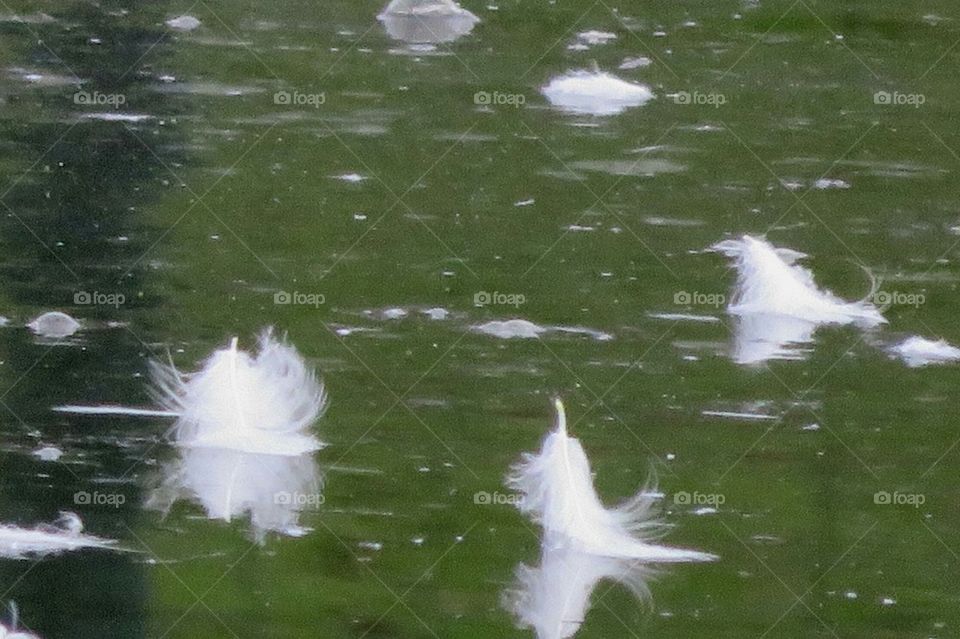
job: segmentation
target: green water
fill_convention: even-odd
[[[1,599],[16,601],[23,625],[44,637],[531,637],[500,603],[520,564],[537,565],[540,531],[509,505],[476,505],[475,493],[507,493],[501,479],[523,451],[534,450],[551,424],[549,397],[563,396],[574,432],[591,456],[598,491],[609,504],[631,495],[656,471],[670,543],[720,555],[719,562],[660,569],[644,603],[613,582],[600,583],[577,637],[951,637],[959,634],[960,513],[952,476],[959,454],[956,367],[907,368],[884,349],[911,334],[960,342],[957,315],[960,137],[956,130],[960,27],[954,2],[819,1],[636,3],[464,2],[482,21],[457,41],[424,47],[392,39],[376,17],[383,6],[368,2],[12,2],[2,8],[0,59],[0,313],[11,321],[0,333],[0,405],[3,409],[0,521],[29,527],[75,510],[91,532],[137,552],[84,551],[46,559],[0,561]],[[147,404],[147,361],[167,353],[186,371],[236,334],[245,345],[267,324],[284,331],[323,376],[332,402],[316,430],[328,446],[314,457],[325,478],[323,504],[303,511],[299,538],[271,533],[258,545],[245,518],[212,522],[197,503],[182,499],[164,516],[142,505],[178,453],[165,439],[166,421],[52,414],[55,404]],[[891,305],[882,330],[822,329],[801,359],[745,367],[730,359],[735,327],[717,304],[682,304],[682,295],[727,296],[734,278],[723,257],[702,250],[728,235],[765,232],[774,243],[804,251],[821,284],[852,300],[869,288],[864,267],[883,279],[883,289],[924,303]],[[551,107],[539,89],[557,75],[594,66],[651,87],[657,99],[611,118],[576,115]],[[82,319],[85,329],[64,341],[38,339],[23,325],[49,309]],[[552,329],[535,339],[498,339],[473,327],[516,317]],[[124,495],[121,507],[75,504],[77,490]],[[920,506],[875,504],[877,491],[923,496]],[[202,22],[194,31],[172,31],[163,21],[187,13]],[[83,292],[124,297],[122,304],[76,304]],[[274,304],[278,291],[312,297],[316,304]],[[31,452],[47,444],[63,450],[59,462],[41,461]],[[522,104],[477,105],[477,93],[500,94]],[[676,498],[679,492],[724,502],[714,510]],[[617,36],[605,43],[576,46],[591,29]],[[483,292],[512,296],[510,304],[475,305]],[[77,104],[77,91],[100,95],[114,103]],[[904,104],[876,104],[879,91],[904,97]]]

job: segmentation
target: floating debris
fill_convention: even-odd
[[[951,345],[942,339],[936,341],[928,340],[918,336],[912,336],[891,349],[892,353],[899,357],[910,367],[920,367],[932,364],[942,364],[960,360],[960,348]]]
[[[639,56],[641,57],[631,57],[625,58],[619,66],[619,69],[624,70],[628,70],[646,67],[653,63],[649,57]]]
[[[650,158],[638,160],[586,160],[569,163],[571,168],[589,171],[606,173],[617,176],[627,176],[650,177],[660,174],[680,173],[686,170],[686,166],[666,159],[658,158]]]
[[[186,32],[194,30],[201,25],[201,21],[195,17],[188,15],[183,15],[167,20],[165,24],[170,28],[178,31],[182,31]]]
[[[549,330],[526,320],[516,319],[503,321],[492,321],[476,326],[475,329],[482,333],[503,339],[510,339],[514,338],[529,339],[536,338]]]
[[[852,186],[847,182],[841,179],[820,178],[814,184],[814,188],[818,190],[837,189],[848,189]]]
[[[616,508],[606,508],[596,492],[588,458],[578,439],[568,436],[564,404],[558,399],[554,401],[556,417],[554,430],[545,439],[538,454],[527,453],[513,468],[506,485],[524,496],[516,501],[517,507],[543,527],[546,536],[554,540],[548,545],[568,544],[570,548],[599,556],[654,562],[714,561],[716,556],[696,551],[653,544],[663,527],[655,510],[655,498],[650,496],[651,489],[644,490]]]
[[[586,50],[593,46],[602,45],[617,39],[617,34],[595,30],[589,30],[577,34],[575,42],[567,47],[570,50]]]
[[[684,321],[703,323],[719,323],[721,320],[717,316],[674,313],[651,313],[647,316],[654,319],[658,319],[677,322]]]
[[[816,286],[811,272],[794,262],[807,256],[791,249],[776,248],[766,241],[747,235],[738,240],[727,240],[716,244],[711,248],[734,258],[738,276],[737,289],[728,310],[732,314],[765,313],[786,315],[821,323],[841,323],[864,322],[870,324],[880,324],[886,321],[873,305],[864,300],[850,303],[835,297],[831,292],[819,290]]]
[[[298,455],[319,449],[323,445],[308,431],[327,405],[324,387],[296,349],[284,340],[277,340],[268,328],[260,336],[258,353],[254,356],[238,349],[238,338],[232,339],[229,347],[213,352],[199,372],[186,377],[171,364],[153,363],[152,372],[156,386],[154,394],[163,408],[179,415],[174,430],[177,443],[182,446],[224,448],[245,452],[281,455]]]
[[[407,310],[400,308],[391,308],[383,311],[382,315],[384,319],[391,320],[396,320],[405,318],[408,314]]]
[[[113,406],[59,406],[53,410],[77,414],[175,417],[173,430],[175,442],[182,447],[226,449],[248,453],[295,456],[321,449],[323,444],[309,431],[327,405],[324,386],[296,349],[285,340],[275,338],[270,328],[261,333],[257,355],[239,350],[237,337],[231,340],[229,347],[217,350],[207,359],[200,371],[185,376],[170,363],[150,362],[153,381],[152,394],[163,410]]]
[[[27,327],[36,334],[46,338],[58,339],[68,337],[74,334],[81,328],[81,324],[72,317],[62,312],[55,311],[45,313],[39,316],[26,325]]]
[[[447,319],[449,315],[449,311],[445,309],[440,307],[428,309],[422,311],[422,313],[432,320],[439,321]]]
[[[735,419],[752,420],[768,420],[773,421],[779,419],[779,416],[752,413],[728,411],[705,410],[700,413],[704,416]]]
[[[554,332],[585,335],[600,341],[608,341],[614,339],[613,335],[593,329],[584,327],[574,327],[556,326],[544,327],[524,319],[513,319],[509,320],[497,320],[488,322],[473,327],[475,331],[503,339],[521,338],[526,339],[536,338],[547,332]]]
[[[597,71],[574,71],[553,79],[541,90],[551,105],[572,113],[601,116],[616,115],[630,108],[644,105],[655,96],[647,86],[625,81],[610,74]]]
[[[103,121],[106,122],[122,122],[135,123],[142,122],[154,119],[154,116],[146,114],[125,113],[111,112],[99,112],[95,113],[86,113],[81,116],[82,119]]]
[[[858,302],[847,302],[816,286],[812,272],[794,262],[807,256],[791,249],[776,248],[764,240],[745,235],[741,239],[721,241],[711,248],[733,258],[737,273],[737,282],[733,297],[727,309],[730,314],[743,316],[752,314],[781,315],[819,324],[857,324],[870,327],[887,322],[875,306],[868,301],[875,291]]]
[[[42,525],[32,529],[26,529],[7,524],[0,524],[0,557],[15,559],[38,558],[86,548],[94,548],[115,549],[115,541],[82,534],[83,526],[79,516],[70,512],[62,512],[55,525]]]
[[[43,461],[58,461],[63,454],[62,450],[55,447],[47,446],[33,451],[33,455]]]

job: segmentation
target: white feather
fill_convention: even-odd
[[[145,506],[165,512],[178,500],[187,497],[203,506],[208,518],[230,522],[237,517],[249,515],[252,535],[257,542],[263,542],[267,533],[271,531],[290,536],[298,536],[304,531],[299,526],[300,512],[306,508],[319,506],[321,499],[321,480],[318,468],[311,454],[295,456],[244,453],[239,451],[213,448],[184,448],[181,458],[164,468],[162,482],[150,494]]]
[[[803,254],[787,249],[778,249],[764,240],[745,235],[741,239],[721,241],[711,248],[734,258],[737,274],[737,285],[727,312],[736,315],[762,314],[787,316],[820,324],[856,324],[872,326],[886,322],[878,309],[865,298],[857,302],[846,302],[827,291],[818,289],[811,271],[795,263]]]
[[[960,348],[951,345],[944,340],[933,341],[916,336],[911,336],[893,348],[891,352],[900,357],[909,367],[919,367],[931,364],[941,364],[960,360]]]
[[[626,81],[606,72],[578,70],[554,78],[541,90],[551,105],[572,113],[602,116],[616,115],[632,107],[641,106],[654,98],[654,94],[647,86]]]
[[[604,557],[582,552],[562,543],[558,544],[547,542],[543,544],[540,565],[534,568],[522,565],[518,568],[514,587],[504,592],[503,605],[514,614],[519,627],[533,629],[539,639],[565,639],[576,635],[590,608],[591,593],[602,580],[612,580],[625,586],[639,600],[648,601],[652,598],[647,583],[656,573],[648,565],[633,559]]]
[[[56,526],[44,525],[29,529],[6,524],[0,524],[0,557],[14,559],[37,558],[85,548],[104,548],[117,549],[114,541],[83,534],[83,524],[75,513],[62,512]]]
[[[560,400],[556,400],[557,421],[555,431],[548,435],[539,454],[526,454],[507,479],[508,486],[524,494],[517,506],[542,525],[548,535],[564,538],[579,551],[610,557],[631,558],[654,562],[705,561],[716,558],[710,554],[655,545],[649,542],[658,537],[661,526],[653,511],[653,500],[646,490],[616,508],[606,509],[594,489],[588,458],[578,440],[567,435],[564,406]]]
[[[178,415],[174,429],[177,443],[183,446],[224,448],[256,453],[298,455],[318,449],[323,445],[308,431],[324,410],[326,398],[323,386],[293,346],[276,339],[268,329],[261,336],[256,357],[240,350],[235,337],[229,347],[213,353],[198,373],[185,377],[173,365],[153,364],[154,396],[164,408]]]

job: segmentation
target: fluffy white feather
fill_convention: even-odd
[[[149,496],[146,506],[166,513],[176,500],[184,498],[195,501],[203,507],[208,518],[230,522],[235,518],[249,515],[252,535],[256,541],[263,543],[268,531],[290,536],[300,536],[304,531],[299,525],[300,511],[320,505],[322,483],[318,467],[311,454],[296,456],[245,453],[240,451],[212,448],[185,448],[180,459],[164,468],[162,482]]]
[[[102,548],[117,549],[114,541],[83,534],[83,526],[79,517],[74,513],[62,512],[60,518],[55,525],[42,525],[31,529],[27,529],[7,524],[0,524],[0,557],[14,559],[37,558],[85,548]]]
[[[558,399],[555,404],[557,414],[555,431],[547,435],[539,454],[526,454],[507,479],[508,486],[524,494],[518,504],[519,508],[543,526],[548,537],[564,539],[579,551],[610,557],[630,558],[654,562],[706,561],[716,558],[708,554],[656,545],[649,542],[658,537],[661,526],[653,511],[654,501],[646,490],[616,508],[606,509],[594,489],[589,462],[580,442],[567,434],[565,412],[562,402]]]
[[[185,377],[172,365],[153,363],[154,396],[163,407],[178,416],[174,429],[177,443],[184,446],[224,448],[256,453],[297,455],[319,449],[322,444],[308,431],[324,410],[326,399],[324,387],[293,346],[275,338],[269,329],[261,335],[256,356],[240,350],[235,337],[227,348],[212,353],[199,372]]]
[[[737,274],[737,285],[727,312],[735,315],[762,314],[788,316],[815,323],[856,324],[872,326],[887,322],[876,307],[865,299],[855,302],[846,302],[827,291],[818,289],[811,271],[795,263],[806,255],[789,249],[779,249],[764,240],[747,235],[739,239],[721,241],[711,248],[733,258]]]
[[[919,367],[931,364],[941,364],[960,360],[960,348],[951,345],[944,340],[928,340],[918,336],[911,336],[893,348],[891,352],[900,357],[909,367]]]
[[[503,602],[505,607],[514,614],[519,627],[533,629],[539,639],[566,639],[575,635],[587,617],[592,592],[602,580],[612,580],[625,586],[640,601],[649,601],[651,597],[647,582],[656,574],[648,565],[633,559],[604,557],[582,552],[562,543],[555,544],[548,541],[543,544],[540,565],[534,568],[522,564],[517,570],[515,585],[504,593]]]

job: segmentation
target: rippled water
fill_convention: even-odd
[[[367,2],[203,2],[13,2],[0,10],[0,174],[0,316],[0,404],[3,408],[0,522],[31,528],[75,511],[90,534],[117,541],[122,551],[86,550],[41,560],[0,560],[2,599],[16,601],[22,625],[44,637],[526,637],[538,599],[517,597],[518,568],[539,595],[589,600],[557,637],[948,637],[957,635],[958,512],[951,471],[958,465],[955,366],[908,367],[888,350],[911,335],[960,343],[957,316],[960,138],[956,131],[960,26],[951,2],[701,2],[674,4],[463,3],[481,22],[397,24],[377,19],[384,6]],[[264,325],[275,325],[323,374],[332,403],[317,429],[327,448],[292,465],[264,459],[182,458],[165,437],[168,419],[55,414],[60,404],[148,405],[147,361],[168,356],[187,371],[235,334],[247,345]],[[656,569],[540,554],[539,530],[513,508],[502,477],[523,451],[534,450],[551,424],[549,397],[564,397],[572,427],[591,457],[598,491],[609,504],[631,495],[656,471],[670,543],[720,555],[718,562]],[[743,354],[741,325],[723,312],[735,275],[711,244],[745,233],[766,234],[774,244],[804,252],[820,284],[849,300],[867,294],[872,273],[889,303],[886,326],[782,330],[805,343]],[[164,493],[194,469],[251,479],[244,489],[310,495],[298,517],[269,507],[225,521],[207,519],[202,486],[186,496]],[[654,99],[603,117],[549,103],[540,88],[572,71],[597,70],[652,90]],[[25,326],[41,313],[59,310],[80,319],[81,330],[64,338],[40,337]]]

